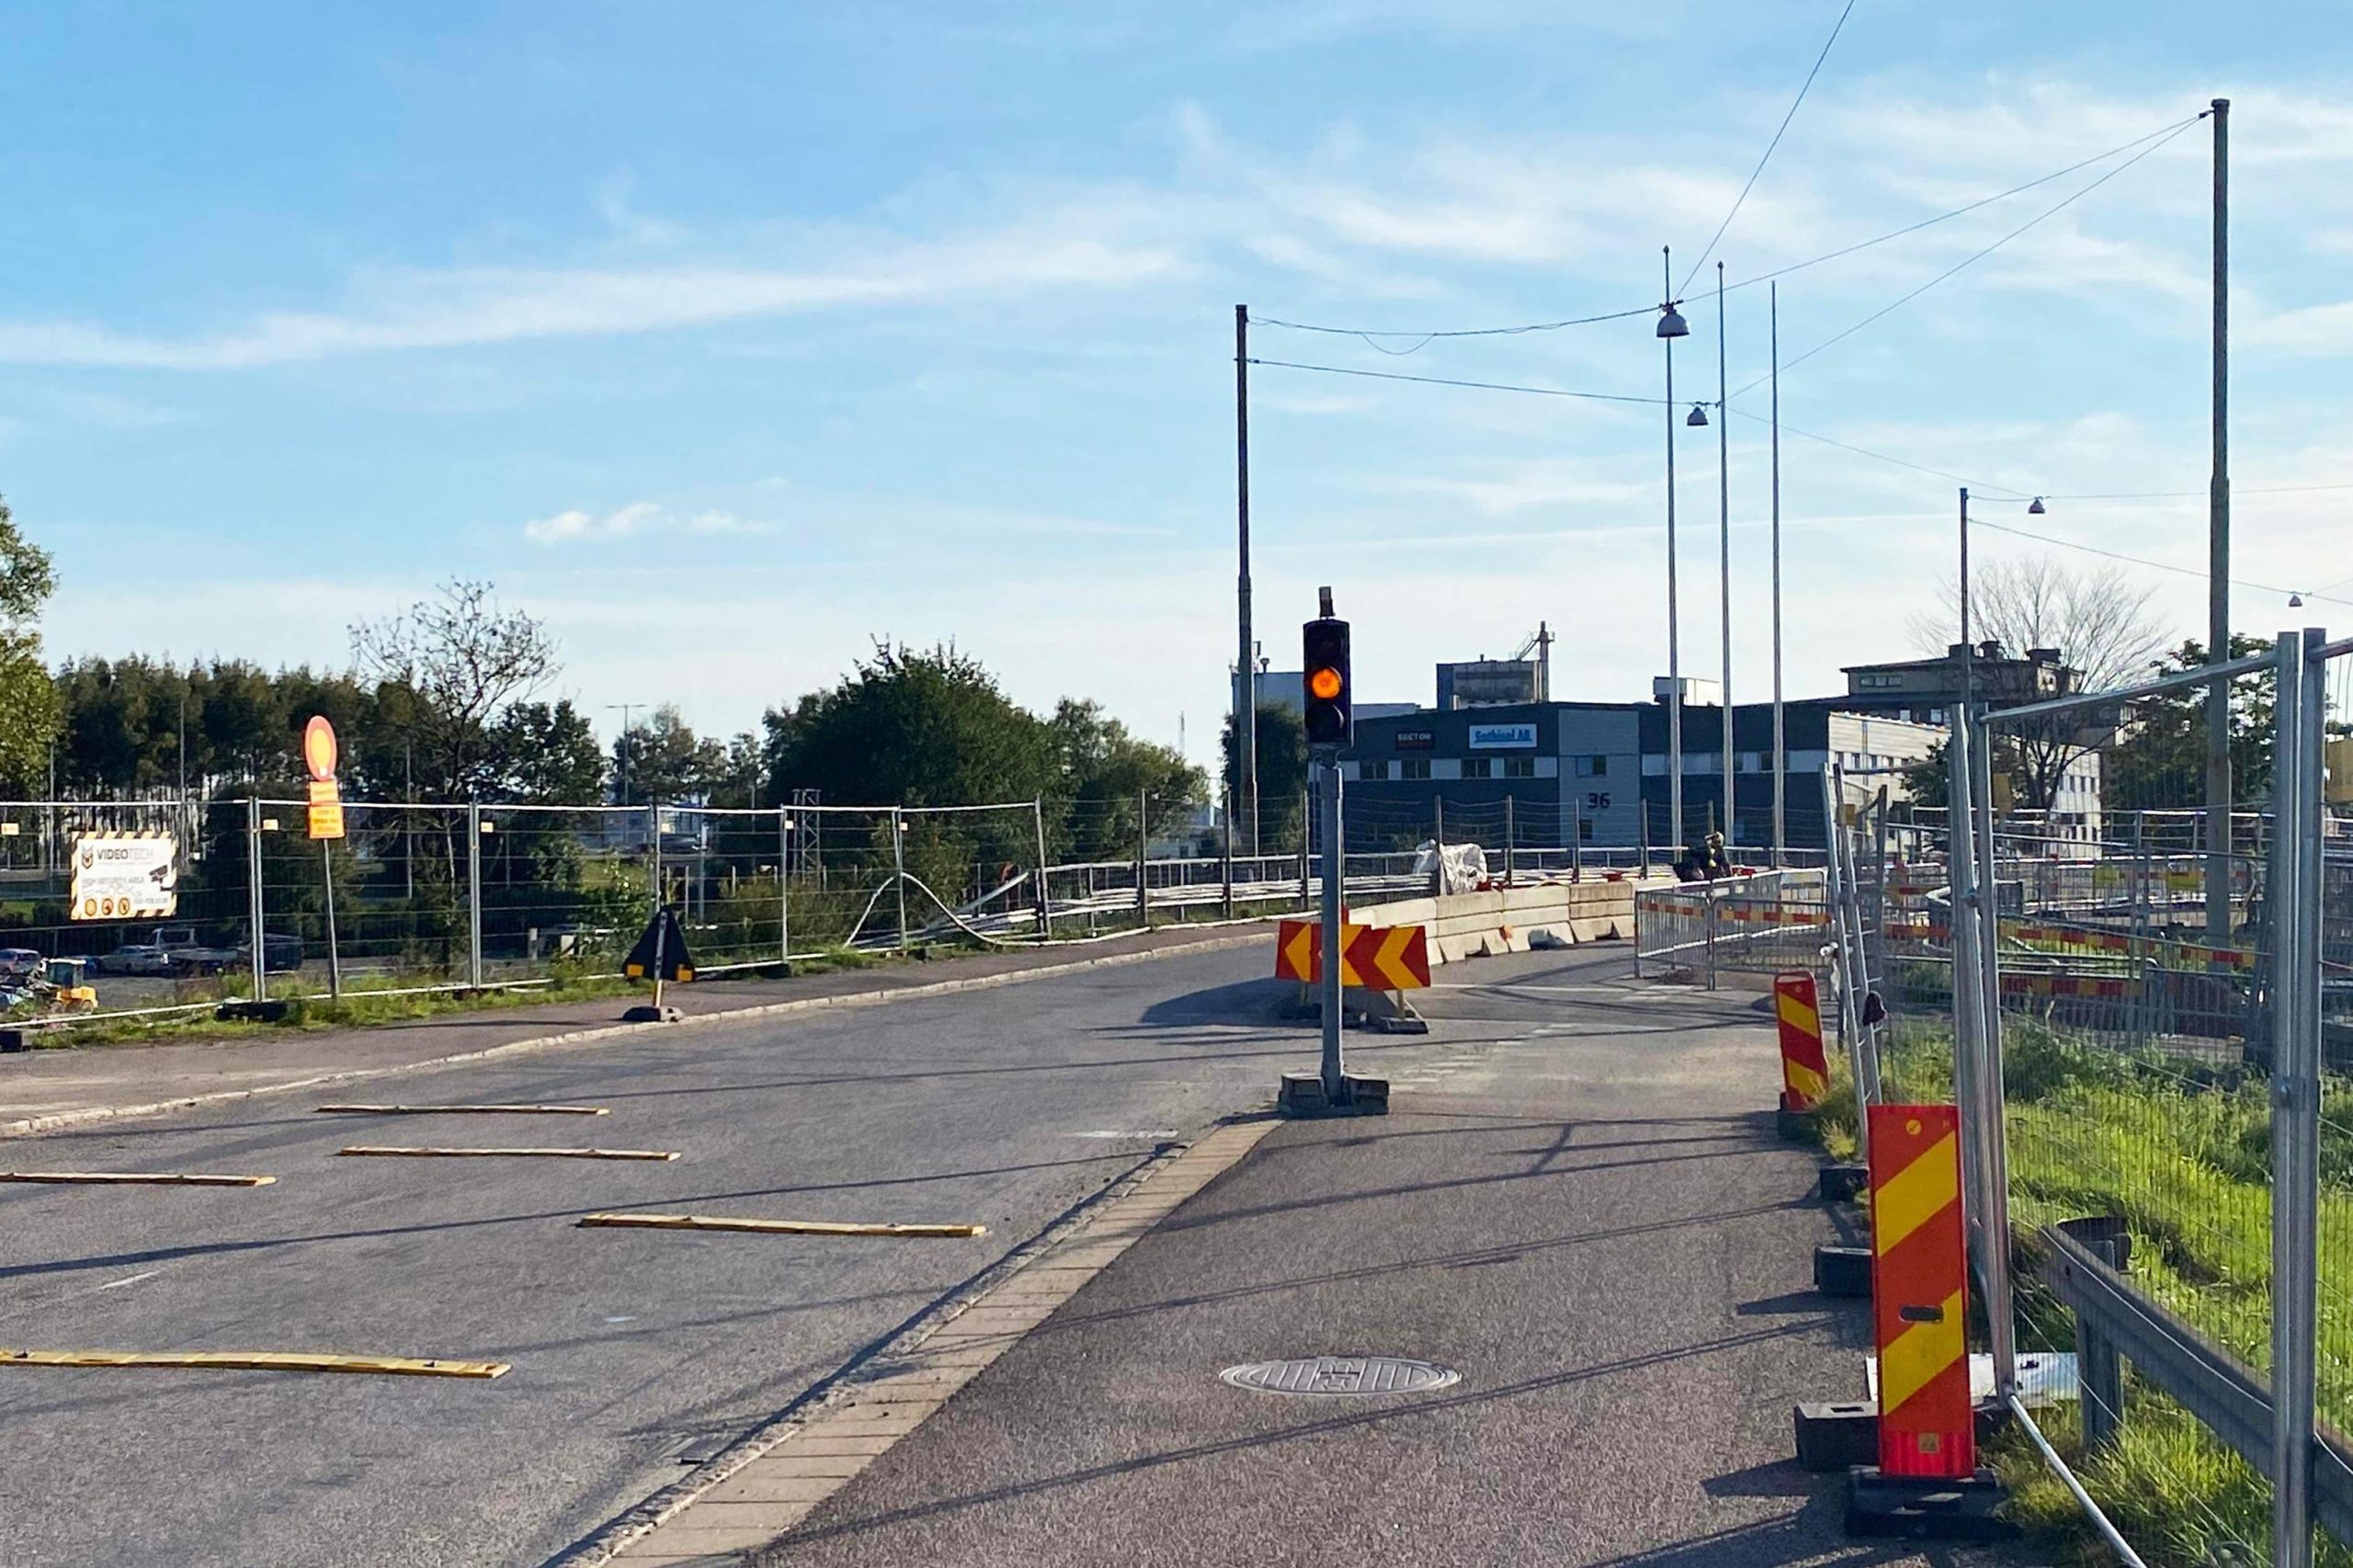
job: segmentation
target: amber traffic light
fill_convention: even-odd
[[[1344,746],[1353,741],[1352,693],[1350,687],[1349,623],[1328,615],[1304,623],[1302,630],[1305,699],[1304,728],[1310,744]]]

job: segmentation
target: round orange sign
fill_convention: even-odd
[[[308,722],[303,732],[302,745],[303,757],[311,778],[323,783],[335,779],[339,753],[337,739],[331,722],[323,715],[314,715]]]

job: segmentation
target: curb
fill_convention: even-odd
[[[570,1030],[415,1062],[320,1074],[279,1083],[130,1105],[87,1107],[0,1123],[0,1139],[27,1137],[99,1122],[146,1116],[504,1058],[545,1050],[629,1037],[645,1038],[644,1025],[609,1024]],[[955,994],[1176,956],[1231,949],[1264,941],[1265,933],[1253,933],[982,975],[871,991],[789,1000],[687,1015],[664,1031],[685,1028]]]
[[[1224,1119],[1189,1144],[1164,1148],[1120,1180],[1083,1200],[1045,1230],[889,1337],[860,1353],[777,1415],[688,1476],[620,1516],[551,1564],[549,1568],[627,1568],[709,1557],[714,1562],[759,1552],[904,1437],[1203,1187],[1245,1158],[1280,1121],[1262,1113]]]

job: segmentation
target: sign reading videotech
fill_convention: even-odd
[[[1533,722],[1471,724],[1468,731],[1468,744],[1471,749],[1534,749],[1537,744],[1537,728]]]
[[[72,879],[70,914],[74,920],[116,919],[170,916],[176,909],[176,846],[171,835],[103,833],[80,836],[75,840]]]

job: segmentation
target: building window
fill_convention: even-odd
[[[1389,763],[1384,759],[1366,760],[1360,764],[1360,779],[1378,781],[1385,780],[1390,777]]]
[[[1535,759],[1530,756],[1509,756],[1503,759],[1502,775],[1506,778],[1533,778],[1535,774]]]
[[[1589,842],[1593,841],[1596,835],[1596,823],[1589,817],[1581,817],[1577,822],[1578,834],[1581,841]]]
[[[1586,755],[1576,756],[1574,760],[1574,774],[1579,778],[1602,777],[1607,775],[1608,757],[1603,755]]]
[[[1486,757],[1468,757],[1461,762],[1461,777],[1466,779],[1489,778],[1493,776],[1494,758]]]
[[[1399,760],[1399,777],[1405,780],[1427,780],[1431,777],[1430,761],[1425,758],[1408,758]]]

